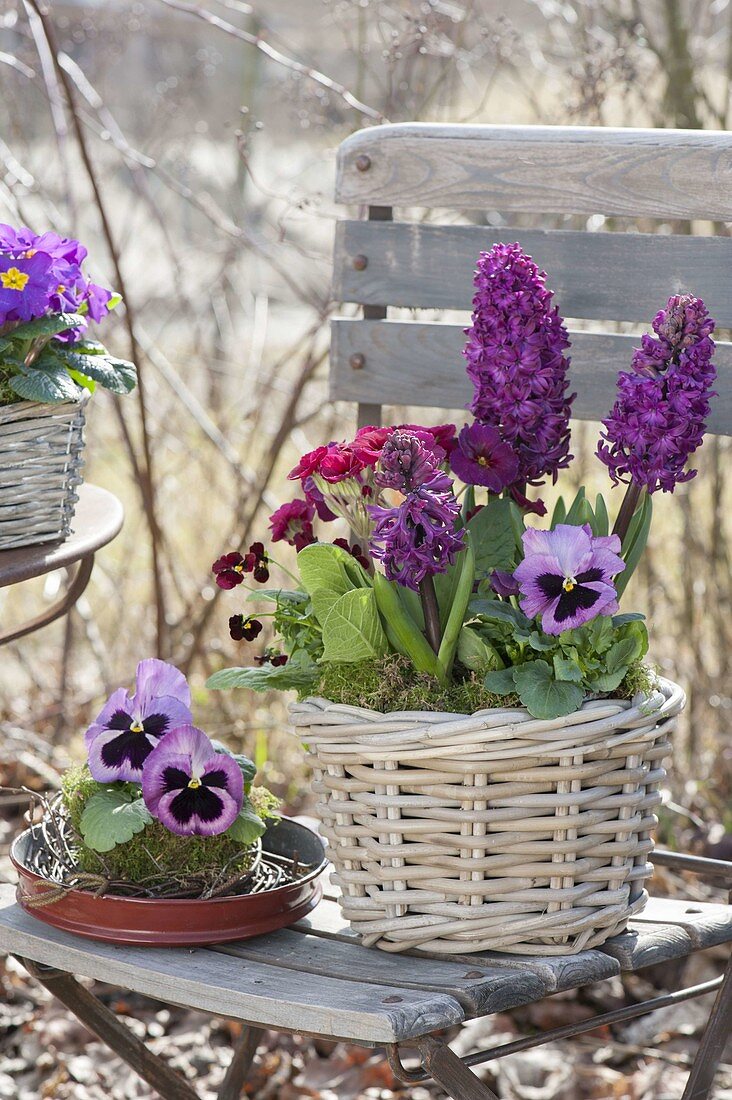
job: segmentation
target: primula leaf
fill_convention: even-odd
[[[56,358],[68,368],[77,371],[112,392],[125,395],[133,390],[137,383],[137,372],[134,364],[125,360],[116,359],[106,354],[80,354],[75,348],[65,349],[59,347],[55,349]]]
[[[472,671],[484,673],[499,669],[503,666],[503,662],[494,647],[488,642],[473,628],[464,625],[458,639],[457,655],[458,659],[463,666]]]
[[[496,498],[474,516],[467,525],[475,557],[475,572],[479,578],[487,575],[496,569],[506,570],[513,567],[516,550],[516,540],[512,518],[512,501]]]
[[[87,802],[80,820],[80,830],[87,846],[98,852],[108,852],[119,844],[124,844],[153,820],[141,797],[134,798],[129,792],[119,788],[111,788],[94,794]]]
[[[373,588],[360,588],[349,591],[340,596],[322,621],[323,632],[324,660],[350,663],[385,655],[389,649],[387,639],[380,620]],[[318,593],[313,593],[313,601]]]
[[[515,666],[502,669],[490,672],[486,675],[484,682],[486,689],[495,694],[501,696],[511,694],[516,692],[515,674],[518,670]]]
[[[354,557],[341,547],[322,543],[316,543],[304,548],[298,555],[298,568],[303,586],[313,599],[313,607],[316,616],[322,624],[329,613],[334,599],[354,589],[367,589],[371,587],[370,579]],[[325,594],[318,597],[317,604],[315,597],[316,592]]]
[[[13,375],[8,382],[13,391],[27,400],[52,403],[78,400],[81,391],[64,366],[56,366],[41,367],[35,366],[25,369],[24,373]]]
[[[271,690],[291,690],[306,691],[313,687],[318,677],[318,666],[303,652],[292,655],[286,664],[279,666],[267,664],[260,667],[223,669],[211,675],[206,683],[206,687],[213,690],[228,690],[239,687],[244,687],[260,692]]]
[[[238,816],[224,834],[244,846],[254,843],[264,832],[266,828],[265,824],[255,812],[249,800],[245,797],[243,804]]]
[[[578,684],[566,681],[556,681],[552,666],[542,659],[518,666],[514,671],[514,681],[521,701],[532,716],[544,720],[549,720],[572,713],[580,707],[584,697],[584,691]]]
[[[25,323],[12,331],[11,338],[25,340],[41,336],[53,336],[84,324],[84,318],[80,313],[62,314],[48,314]]]

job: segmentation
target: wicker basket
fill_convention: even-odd
[[[440,955],[490,950],[541,955],[572,954],[597,945],[622,931],[647,898],[643,883],[653,870],[649,863],[659,786],[666,775],[661,762],[671,749],[667,738],[685,701],[681,688],[662,680],[652,697],[639,701],[591,700],[570,717],[549,721],[535,720],[523,709],[488,710],[471,715],[410,712],[383,714],[310,697],[290,708],[297,734],[309,748],[323,832],[329,842],[344,916],[366,944],[394,952],[418,947]]]
[[[47,404],[25,401],[0,407],[0,551],[66,538],[70,532],[81,475],[87,393],[77,402]]]

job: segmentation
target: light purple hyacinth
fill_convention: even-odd
[[[137,666],[135,695],[129,696],[123,687],[115,691],[85,735],[91,774],[98,782],[128,781],[140,782],[145,761],[159,741],[169,731],[192,721],[190,689],[183,674],[173,666],[157,659],[146,659]]]
[[[570,342],[557,308],[551,306],[552,294],[545,286],[545,273],[515,244],[496,244],[490,251],[481,253],[475,274],[472,325],[466,330],[467,342],[463,353],[475,392],[470,408],[478,420],[499,430],[503,441],[511,445],[519,462],[517,483],[539,484],[548,474],[555,480],[558,470],[569,464],[569,418],[574,395],[567,396],[569,359],[562,354]]]
[[[712,360],[715,346],[710,335],[716,325],[702,301],[690,295],[677,295],[669,298],[666,308],[658,313],[653,322],[655,337],[645,334],[633,357],[632,371],[618,374],[618,397],[604,427],[596,455],[607,465],[613,482],[632,482],[652,493],[660,489],[671,493],[677,484],[692,479],[697,471],[684,468],[690,456],[702,444],[716,373]]]
[[[170,831],[179,835],[213,836],[225,832],[234,822],[242,807],[244,788],[242,771],[235,759],[223,753],[218,753],[205,733],[190,724],[168,733],[147,758],[142,777],[143,798],[148,809]]]
[[[531,618],[540,616],[542,629],[549,634],[559,634],[566,630],[577,628],[601,614],[610,615],[618,611],[617,594],[612,579],[626,567],[619,555],[620,539],[615,535],[604,537],[594,536],[589,525],[578,526],[560,524],[550,531],[527,529],[523,535],[524,558],[513,574],[520,588],[520,604],[525,614]]]

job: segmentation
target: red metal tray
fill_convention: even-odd
[[[49,892],[53,884],[28,868],[26,860],[39,838],[36,828],[28,829],[15,839],[10,854],[19,878],[17,897],[19,904],[32,916],[54,927],[92,939],[119,944],[161,946],[199,946],[249,938],[292,924],[313,909],[322,897],[321,876],[327,865],[323,842],[314,832],[298,822],[285,818],[268,830],[262,838],[262,851],[297,859],[312,869],[296,882],[254,894],[208,899],[179,899],[165,900],[107,895],[98,898],[91,892],[71,889],[56,901],[40,906],[29,905],[27,901]]]

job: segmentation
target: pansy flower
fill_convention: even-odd
[[[225,832],[238,816],[243,800],[243,775],[238,763],[229,755],[217,752],[206,734],[189,724],[172,731],[164,737],[146,761],[142,776],[143,798],[148,809],[168,829],[175,834],[212,836]]]
[[[213,563],[212,570],[215,576],[217,586],[226,590],[232,589],[243,582],[244,574],[247,570],[244,556],[238,552],[232,552],[222,556]]]
[[[229,630],[231,638],[236,641],[247,640],[245,641],[253,641],[261,632],[263,628],[262,622],[254,618],[245,616],[242,613],[229,617]]]
[[[94,779],[100,782],[128,781],[140,782],[144,761],[163,736],[172,729],[192,722],[190,689],[183,674],[173,666],[156,659],[148,659],[140,662],[137,666],[135,695],[129,696],[123,687],[115,691],[85,735],[88,752],[89,769]]]
[[[513,574],[519,584],[521,608],[530,619],[540,615],[543,630],[549,634],[559,634],[566,630],[577,628],[601,614],[610,615],[618,611],[617,594],[612,579],[626,567],[619,553],[621,548],[620,539],[615,535],[604,537],[594,536],[589,525],[577,526],[559,523],[552,531],[529,529],[523,533],[524,558]]]

